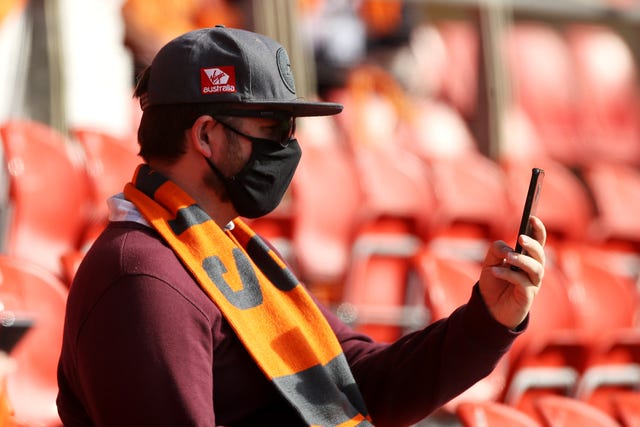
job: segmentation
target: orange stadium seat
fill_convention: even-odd
[[[84,149],[87,159],[87,168],[94,190],[97,211],[96,215],[98,221],[103,221],[107,214],[106,205],[106,199],[124,189],[124,184],[130,181],[137,166],[143,161],[137,154],[137,143],[133,140],[118,137],[99,131],[88,129],[73,129],[72,134]]]
[[[33,263],[4,255],[0,255],[0,304],[4,310],[0,313],[5,317],[13,313],[18,317],[28,317],[33,319],[35,325],[16,346],[10,354],[17,364],[15,369],[8,378],[7,391],[9,400],[14,412],[14,418],[17,425],[38,426],[61,426],[55,402],[57,391],[57,363],[61,345],[67,290],[64,284],[47,271]]]
[[[547,156],[538,155],[527,157],[506,156],[500,159],[500,166],[505,172],[509,186],[509,195],[517,212],[521,212],[526,195],[532,167],[538,167],[545,170],[545,176],[537,212],[537,216],[543,220],[547,229],[548,241],[552,243],[559,241],[568,240],[585,242],[590,240],[590,229],[594,216],[593,207],[588,190],[578,177],[566,166]],[[515,221],[519,221],[519,214],[513,215]],[[517,230],[516,222],[514,222],[515,230]]]
[[[344,107],[343,113],[335,117],[339,129],[351,153],[363,196],[362,203],[355,222],[362,224],[369,223],[382,216],[390,216],[407,220],[412,222],[417,232],[428,229],[431,220],[430,213],[434,206],[434,195],[429,179],[428,171],[423,162],[412,152],[408,150],[402,140],[409,135],[409,117],[412,106],[407,96],[391,74],[377,67],[371,66],[361,66],[351,72],[345,89],[334,92],[331,100],[342,103]]]
[[[509,353],[510,371],[502,400],[528,414],[535,415],[534,402],[540,396],[551,394],[569,395],[573,393],[586,358],[586,345],[578,326],[577,317],[568,293],[566,277],[551,258],[547,262],[544,281],[531,310],[527,331],[516,340]]]
[[[574,66],[567,43],[562,34],[549,24],[538,22],[519,21],[506,30],[503,44],[506,66],[512,82],[515,103],[527,113],[540,136],[540,142],[548,155],[564,163],[571,165],[578,163],[582,155],[582,148],[578,137]]]
[[[505,238],[505,233],[512,232],[510,221],[518,220],[507,194],[506,176],[497,164],[479,152],[475,140],[460,114],[444,104],[432,102],[421,102],[416,104],[413,120],[413,138],[407,139],[407,149],[414,153],[425,162],[436,198],[428,237],[434,246],[456,251],[455,257],[464,254],[477,260],[482,260],[488,242],[497,238]]]
[[[446,256],[434,251],[427,245],[423,245],[414,259],[413,267],[416,277],[424,290],[424,302],[429,311],[429,321],[433,322],[446,317],[458,307],[467,302],[471,295],[471,291],[480,274],[480,263],[461,257]]]
[[[610,396],[612,391],[634,389],[640,388],[640,333],[637,329],[638,321],[637,316],[640,305],[640,296],[634,282],[611,271],[609,266],[603,262],[600,250],[589,250],[581,245],[574,246],[566,245],[559,253],[559,261],[569,281],[568,289],[588,350],[586,362],[575,391],[576,396],[609,413],[613,412]]]
[[[420,244],[419,224],[425,212],[430,212],[427,203],[431,198],[423,179],[412,179],[402,171],[400,162],[392,162],[393,156],[385,156],[383,151],[361,150],[357,156],[360,164],[360,181],[364,187],[365,196],[356,214],[349,266],[344,283],[343,300],[356,306],[361,313],[359,323],[374,324],[365,331],[384,341],[396,339],[407,325],[403,314],[406,306],[415,303],[422,305],[422,301],[407,301],[405,297],[407,290],[407,273],[411,259]],[[388,317],[399,322],[396,326]],[[366,310],[372,315],[364,315]]]
[[[544,396],[536,401],[536,406],[544,427],[573,427],[577,426],[586,427],[620,427],[618,423],[612,417],[596,408],[576,399],[560,396]]]
[[[0,137],[2,141],[9,178],[9,215],[6,233],[6,253],[34,261],[57,275],[62,276],[61,256],[78,245],[92,213],[92,191],[87,173],[85,160],[81,148],[48,126],[33,121],[11,121],[0,125]]]
[[[357,329],[382,342],[392,342],[408,331],[414,330],[424,325],[426,321],[426,315],[420,295],[413,292],[409,282],[409,273],[412,259],[420,244],[419,239],[409,230],[403,229],[400,222],[391,220],[387,223],[380,222],[375,225],[374,230],[359,234],[353,244],[351,262],[345,280],[341,304],[338,308],[338,312],[343,319],[354,323]]]
[[[417,156],[405,149],[399,141],[406,126],[407,101],[406,97],[393,77],[379,68],[365,66],[355,70],[350,76],[346,88],[333,94],[333,100],[345,105],[344,113],[335,118],[348,146],[362,194],[355,216],[350,267],[345,280],[343,298],[345,305],[358,311],[358,327],[382,341],[393,340],[415,324],[412,307],[418,305],[418,319],[423,300],[410,301],[406,297],[410,292],[407,286],[407,274],[411,258],[419,246],[421,237],[429,225],[434,206],[434,196],[424,164]]]
[[[137,142],[131,137],[118,137],[96,130],[80,128],[72,129],[72,135],[82,148],[85,154],[87,162],[86,168],[92,191],[93,210],[85,229],[77,246],[62,254],[61,258],[63,279],[70,284],[76,270],[85,253],[108,221],[108,211],[106,201],[109,197],[121,191],[124,187],[125,183],[129,182],[138,164],[142,162],[141,158],[137,156]]]
[[[636,427],[640,426],[640,392],[636,390],[632,391],[619,391],[611,394],[611,398],[614,411],[613,416],[618,420],[622,427]]]
[[[412,272],[415,276],[417,283],[412,289],[421,289],[428,317],[427,319],[429,323],[448,317],[454,310],[468,301],[471,295],[472,289],[479,277],[481,268],[479,263],[463,256],[455,257],[439,253],[427,245],[423,245],[414,259],[412,266]],[[453,413],[461,402],[478,402],[498,400],[501,396],[506,383],[510,361],[504,357],[489,375],[475,384],[467,390],[444,406],[443,410]]]
[[[322,293],[322,297],[334,302],[340,298],[340,284],[345,277],[348,267],[355,224],[355,217],[363,197],[354,164],[347,147],[338,140],[334,119],[330,117],[301,118],[298,128],[297,135],[304,147],[302,159],[294,177],[291,188],[295,200],[292,207],[296,215],[293,222],[292,243],[301,277],[317,294]]]
[[[583,163],[599,162],[606,160],[638,165],[640,161],[640,94],[637,67],[632,50],[622,37],[614,29],[601,25],[571,24],[565,30],[566,37],[575,67],[575,79],[577,83],[578,102],[578,125],[584,153]]]
[[[285,194],[280,204],[271,212],[264,216],[253,219],[243,218],[256,233],[269,241],[283,259],[296,274],[298,274],[298,266],[297,255],[293,250],[292,244],[293,236],[293,227],[294,217],[293,206],[295,202],[292,188],[289,188]]]
[[[478,87],[480,63],[480,37],[477,27],[469,20],[443,20],[438,22],[436,26],[445,46],[447,59],[442,91],[442,98],[451,105],[465,117],[470,118],[475,115],[478,98]]]
[[[640,228],[637,219],[640,214],[640,172],[632,165],[625,163],[604,161],[591,163],[582,167],[582,174],[593,198],[596,211],[596,215],[590,230],[593,243],[601,249],[601,262],[605,263],[611,271],[635,281],[640,274]]]
[[[594,162],[584,167],[583,172],[584,178],[594,198],[598,214],[595,219],[594,230],[596,240],[600,241],[615,240],[640,243],[640,225],[637,220],[640,210],[640,172],[633,166],[616,162]]]
[[[464,402],[459,405],[456,412],[459,419],[463,427],[541,427],[541,424],[534,418],[522,412],[511,406],[501,403],[487,401],[489,402]]]

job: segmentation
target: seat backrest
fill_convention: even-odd
[[[443,255],[424,244],[412,261],[412,273],[423,292],[424,304],[426,308],[427,321],[431,323],[449,316],[456,309],[469,301],[473,287],[480,275],[481,265],[464,257],[455,258],[447,255]],[[444,411],[454,412],[460,402],[471,401],[488,401],[498,399],[503,391],[509,368],[509,362],[506,357],[501,359],[489,375],[485,377],[443,406]]]
[[[8,397],[15,413],[16,420],[31,425],[49,425],[59,421],[55,405],[57,390],[57,363],[61,346],[67,290],[64,284],[49,272],[37,265],[30,262],[0,254],[0,303],[3,309],[0,313],[5,317],[27,317],[33,320],[34,325],[10,353],[16,364],[16,369],[8,377]]]
[[[470,20],[455,20],[440,20],[437,25],[437,29],[443,40],[446,50],[446,65],[442,90],[445,99],[459,111],[464,117],[472,117],[476,112],[480,64],[480,35],[477,28]]]
[[[10,214],[7,232],[7,253],[28,259],[39,264],[55,274],[60,275],[61,268],[60,255],[76,247],[80,240],[85,227],[92,214],[92,195],[84,156],[80,147],[68,140],[62,135],[44,124],[28,121],[11,121],[0,125],[0,135],[5,153],[10,183]]]
[[[314,282],[339,282],[343,280],[348,266],[357,213],[362,201],[362,197],[359,179],[353,160],[347,147],[338,138],[334,120],[330,117],[301,118],[297,135],[303,146],[303,155],[291,185],[293,199],[292,208],[294,212],[292,243],[302,277],[310,285]]]
[[[338,311],[344,313],[345,308],[352,310],[356,313],[356,325],[359,330],[382,342],[392,342],[409,330],[414,330],[425,324],[423,301],[414,297],[409,286],[409,273],[412,259],[419,246],[419,239],[408,230],[401,228],[405,225],[402,221],[391,221],[373,224],[366,231],[356,235],[352,248],[349,266],[344,284],[342,309]]]
[[[581,158],[581,146],[577,131],[576,92],[573,65],[567,44],[562,34],[549,24],[537,22],[524,21],[513,24],[504,34],[504,54],[507,70],[511,78],[515,103],[522,107],[531,118],[541,137],[540,141],[549,155],[568,164],[572,164]]]
[[[640,424],[640,392],[635,390],[631,391],[619,391],[612,394],[611,399],[615,416],[620,422],[623,427],[633,427]]]
[[[478,263],[462,258],[454,258],[440,255],[436,252],[424,246],[415,257],[412,264],[412,268],[424,289],[425,298],[424,302],[430,313],[430,323],[448,316],[457,308],[469,300],[474,283],[478,280],[481,268]]]
[[[611,240],[625,241],[640,244],[640,224],[637,219],[640,214],[640,173],[636,167],[618,162],[609,162],[602,161],[591,163],[583,168],[584,178],[593,196],[597,209],[597,215],[594,221],[593,234],[596,241],[605,242]]]
[[[429,214],[433,208],[435,200],[425,165],[416,155],[408,150],[402,140],[410,134],[407,130],[410,126],[409,118],[412,107],[410,99],[391,75],[380,68],[364,66],[356,69],[350,74],[346,88],[333,93],[331,100],[342,103],[345,107],[343,113],[335,117],[342,135],[350,150],[363,194],[362,204],[359,210],[359,220],[366,223],[385,217],[401,218],[416,223],[418,228],[428,228],[430,219]]]
[[[131,180],[136,167],[142,160],[137,154],[135,141],[94,130],[77,128],[72,131],[74,137],[79,142],[87,157],[87,171],[95,195],[96,213],[100,221],[107,216],[106,199],[122,190],[125,184]]]
[[[537,216],[541,218],[546,225],[549,241],[567,239],[578,241],[588,241],[590,237],[589,231],[594,217],[594,213],[588,190],[576,175],[566,166],[547,156],[538,156],[526,158],[504,157],[500,162],[510,184],[509,192],[513,206],[517,207],[517,212],[521,211],[524,203],[532,167],[537,167],[545,170],[545,176],[537,212]],[[516,233],[519,219],[518,215],[512,215],[513,221],[512,228]]]
[[[561,351],[561,347],[556,347],[564,342],[568,346],[567,350],[581,342],[582,338],[579,329],[579,324],[576,312],[568,292],[568,285],[566,277],[557,265],[551,260],[547,262],[543,284],[530,311],[529,325],[526,332],[515,342],[510,351],[515,368],[522,366],[556,366],[571,363],[565,357],[570,355],[554,354],[556,350]],[[570,339],[572,335],[576,339]],[[580,360],[574,360],[577,364]]]
[[[527,414],[511,406],[501,403],[488,401],[486,402],[463,402],[457,407],[456,414],[463,427],[542,427],[538,421]]]
[[[587,347],[583,340],[567,290],[567,279],[550,256],[545,269],[545,275],[542,286],[531,309],[527,330],[515,341],[508,354],[510,369],[503,397],[505,402],[530,415],[535,414],[533,403],[540,395],[569,393],[575,388],[579,375],[587,357]]]
[[[575,77],[579,99],[578,108],[580,132],[584,147],[585,162],[596,162],[608,159],[636,165],[640,164],[640,146],[637,142],[640,137],[640,118],[638,111],[640,104],[640,93],[638,85],[638,70],[632,49],[616,31],[605,25],[572,24],[565,28],[566,39],[575,65]]]
[[[582,401],[569,397],[553,395],[547,395],[539,398],[535,403],[536,407],[544,426],[549,427],[572,427],[576,426],[587,427],[619,427],[619,424],[611,417],[602,411]]]
[[[566,245],[559,253],[559,262],[568,279],[568,290],[577,318],[579,328],[594,346],[603,341],[605,337],[619,329],[630,329],[637,326],[637,317],[640,300],[638,292],[634,282],[611,271],[610,267],[603,262],[599,250],[579,245]]]
[[[442,234],[459,224],[472,225],[482,229],[484,234],[492,238],[501,237],[512,211],[504,173],[496,163],[480,153],[470,130],[461,115],[452,108],[441,103],[425,102],[416,103],[412,125],[413,137],[406,141],[406,148],[423,160],[429,172],[428,177],[433,186],[436,199],[432,222],[433,233]]]

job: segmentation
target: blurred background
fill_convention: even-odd
[[[299,97],[343,103],[344,111],[339,116],[298,119],[298,135],[304,155],[286,199],[271,215],[252,221],[252,226],[272,241],[312,292],[347,322],[380,341],[389,341],[444,317],[468,299],[488,243],[498,238],[514,245],[532,167],[544,168],[546,175],[538,211],[549,232],[546,279],[531,314],[528,330],[489,376],[418,425],[423,426],[639,426],[640,412],[640,331],[638,327],[640,256],[640,90],[639,82],[640,2],[627,0],[0,0],[0,425],[51,426],[60,424],[55,408],[56,374],[66,296],[77,265],[106,222],[106,198],[122,189],[138,163],[136,133],[141,110],[132,96],[137,77],[163,44],[187,30],[219,24],[262,32],[281,42],[289,51]]]

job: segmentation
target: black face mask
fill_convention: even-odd
[[[205,158],[211,169],[222,181],[229,198],[239,215],[248,218],[256,218],[267,214],[275,209],[281,201],[292,180],[293,176],[301,157],[301,149],[297,140],[292,137],[285,146],[273,141],[251,137],[241,134],[252,142],[252,153],[247,163],[239,173],[231,177],[225,177],[209,158]],[[229,127],[232,131],[239,133],[234,129]]]

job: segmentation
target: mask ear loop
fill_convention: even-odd
[[[203,155],[204,158],[209,167],[220,180],[224,183],[229,182],[234,180],[234,177],[226,177],[222,172],[213,162],[209,157]],[[214,128],[219,125],[219,124],[223,126],[223,130],[226,130],[226,126],[220,121],[217,118],[213,117],[216,121]],[[203,139],[209,146],[210,144],[208,134],[204,131]]]

